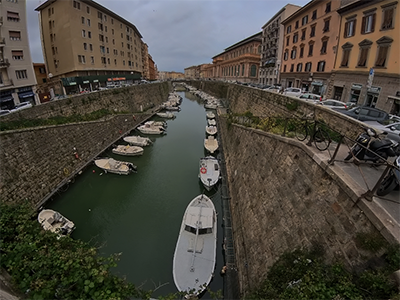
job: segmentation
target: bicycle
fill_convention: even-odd
[[[323,151],[327,149],[332,141],[327,131],[323,129],[318,125],[318,121],[310,122],[306,118],[305,122],[297,126],[296,125],[295,134],[296,138],[300,141],[303,141],[307,139],[307,137],[311,137],[307,144],[309,145],[313,142],[318,150]]]

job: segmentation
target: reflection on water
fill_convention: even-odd
[[[106,255],[114,253],[122,253],[121,259],[114,271],[136,285],[143,285],[144,289],[153,289],[162,285],[152,296],[156,297],[177,291],[172,276],[172,260],[183,214],[188,204],[194,197],[203,192],[211,197],[220,216],[221,202],[218,186],[209,192],[205,191],[198,178],[199,159],[205,155],[204,148],[206,117],[202,100],[188,93],[179,92],[183,99],[180,112],[176,113],[177,119],[167,121],[167,134],[163,136],[150,136],[154,144],[146,147],[142,156],[131,157],[114,155],[109,149],[104,155],[119,160],[129,161],[138,166],[138,172],[128,175],[106,174],[93,164],[84,171],[70,188],[47,206],[60,212],[75,223],[76,229],[72,234],[73,238],[80,239],[101,247],[100,253]],[[222,290],[223,281],[219,273],[223,265],[221,217],[218,217],[218,241],[216,274],[210,286],[212,291]],[[207,293],[202,297],[210,298]],[[139,134],[134,130],[131,134]],[[126,144],[121,140],[118,144]]]

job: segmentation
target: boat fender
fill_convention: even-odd
[[[202,174],[206,174],[207,170],[205,167],[202,167],[200,170],[200,171]]]
[[[67,176],[69,175],[69,170],[67,168],[64,168],[63,172],[64,170],[64,175]]]

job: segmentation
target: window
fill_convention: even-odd
[[[87,43],[83,43],[83,47],[86,52],[87,49]]]
[[[287,61],[288,59],[288,49],[286,49],[284,53],[284,60]]]
[[[90,19],[87,19],[87,26],[91,27],[89,26],[91,26],[91,22]]]
[[[294,64],[291,64],[290,72],[293,72],[294,70]]]
[[[362,21],[361,33],[363,34],[370,33],[374,32],[375,24],[376,14],[375,12],[373,13],[367,14],[363,16]]]
[[[310,43],[309,46],[308,56],[312,56],[313,54],[313,49],[314,43]]]
[[[393,39],[389,37],[384,36],[377,41],[378,47],[378,52],[375,64],[375,67],[385,67],[387,61],[389,49],[390,46],[393,41]]]
[[[285,64],[284,67],[283,72],[286,72],[287,66]]]
[[[105,54],[105,47],[104,46],[100,46],[100,52],[103,54]]]
[[[105,57],[101,57],[101,60],[102,64],[106,64],[106,58]]]
[[[314,37],[315,36],[316,26],[317,25],[315,25],[311,26],[311,28],[310,37]]]
[[[16,41],[20,41],[21,39],[21,32],[19,31],[9,31],[9,36],[10,40]]]
[[[330,19],[326,19],[325,21],[324,19],[324,25],[323,32],[325,32],[329,31],[330,23]]]
[[[286,46],[288,46],[290,42],[290,37],[289,35],[286,39]]]
[[[297,72],[302,72],[302,63],[298,63],[297,66]]]
[[[290,24],[287,28],[286,34],[287,33],[288,35],[291,31],[291,26]]]
[[[301,35],[301,40],[305,40],[306,34],[306,29],[303,29]]]
[[[104,42],[104,36],[101,34],[99,34],[99,40],[100,42]]]
[[[331,10],[331,2],[330,2],[326,4],[325,13],[329,13]]]
[[[354,36],[355,32],[356,24],[356,19],[355,18],[348,20],[345,24],[344,32],[344,36],[345,38],[349,37]]]
[[[347,67],[348,65],[349,58],[351,50],[352,49],[343,49],[343,52],[341,64],[340,66],[343,67]]]
[[[300,45],[300,49],[299,58],[302,58],[304,54],[304,45]]]
[[[315,10],[312,12],[312,16],[311,19],[314,20],[317,18],[317,10]]]
[[[73,1],[73,7],[80,10],[80,3],[77,1]]]
[[[311,62],[307,62],[305,65],[305,72],[310,72],[312,67],[312,63]]]
[[[257,69],[256,65],[252,64],[254,65],[251,65],[250,70],[250,75],[251,77],[255,77],[257,73]]]
[[[102,13],[98,11],[98,18],[102,20],[103,18],[103,17]]]
[[[327,46],[328,40],[324,40],[322,41],[321,54],[326,54],[327,52]]]
[[[87,13],[90,14],[90,7],[88,5],[86,8]]]
[[[295,28],[296,30],[299,26],[299,22],[298,19],[295,23]]]
[[[43,67],[39,67],[39,73],[41,74],[45,74],[46,72],[45,68]]]
[[[54,62],[53,60],[55,68],[58,68],[58,60],[54,60]]]
[[[383,6],[383,12],[382,10],[383,18],[382,23],[381,30],[385,30],[392,29],[393,27],[393,23],[394,13],[395,7],[393,6],[389,7],[385,6]]]
[[[293,36],[293,43],[297,43],[298,39],[298,33],[295,33]]]
[[[15,12],[7,11],[7,20],[10,21],[15,22],[19,22],[20,18],[19,17],[19,13]]]
[[[83,55],[78,55],[78,62],[82,64],[85,64],[85,56]]]
[[[86,31],[84,30],[82,30],[82,37],[86,37]]]
[[[85,18],[83,17],[81,17],[81,20],[82,24],[85,24]]]
[[[325,61],[320,61],[319,63],[318,61],[317,70],[319,72],[324,72],[325,68]]]
[[[358,61],[357,66],[361,67],[365,67],[367,66],[367,62],[369,50],[372,44],[372,41],[368,40],[363,40],[363,41],[359,43],[360,48],[360,52]]]
[[[15,60],[23,60],[23,51],[21,50],[13,50],[11,51],[12,53],[12,59]]]
[[[92,51],[93,51],[93,45],[91,44],[89,44],[89,50]]]
[[[295,46],[291,51],[291,59],[295,59],[296,57],[297,50]]]
[[[88,38],[91,38],[91,33],[92,32],[88,31]]]
[[[103,31],[103,24],[99,23],[98,24],[98,29],[102,31]]]
[[[308,22],[308,15],[307,15],[303,17],[302,20],[302,26],[306,25]]]
[[[16,78],[19,79],[25,79],[29,78],[27,76],[27,71],[25,70],[17,70],[15,71],[16,75]]]

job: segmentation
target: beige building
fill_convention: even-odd
[[[26,18],[26,0],[12,1],[6,1],[0,1],[0,109],[12,109],[17,104],[28,101],[34,104],[38,104],[39,100],[36,94],[36,79],[33,67],[29,46]]]
[[[142,68],[143,66],[142,73],[142,79],[149,80],[150,76],[149,62],[148,58],[149,54],[148,49],[148,45],[142,41],[142,45],[141,49],[142,53]]]
[[[356,1],[344,6],[338,10],[341,17],[339,44],[334,70],[332,84],[328,96],[345,102],[350,101],[356,102],[360,105],[365,105],[382,109],[390,113],[400,115],[400,40],[400,9],[398,1],[386,0],[374,0],[372,1]]]
[[[142,36],[135,25],[99,4],[91,0],[48,0],[36,8],[39,13],[41,36],[44,58],[47,69],[51,77],[60,79],[67,94],[78,93],[84,89],[91,90],[103,85],[124,84],[140,78],[143,70],[142,49]]]
[[[284,29],[283,47],[281,69],[281,83],[283,87],[297,87],[316,94],[324,95],[330,82],[331,73],[333,69],[337,50],[340,20],[337,10],[340,6],[340,1],[334,0],[312,0],[283,21]]]
[[[213,57],[213,62],[212,67],[206,67],[206,74],[205,78],[210,78],[220,80],[225,80],[245,82],[258,83],[259,70],[260,64],[261,46],[262,34],[259,32],[225,49],[225,51]]]
[[[287,4],[270,19],[262,28],[261,59],[259,77],[259,83],[265,85],[274,85],[280,82],[280,69],[282,52],[284,31],[284,26],[280,23],[302,7],[290,4]]]
[[[200,69],[200,67],[198,66],[190,66],[192,67],[185,68],[184,71],[184,75],[185,79],[199,79]]]

